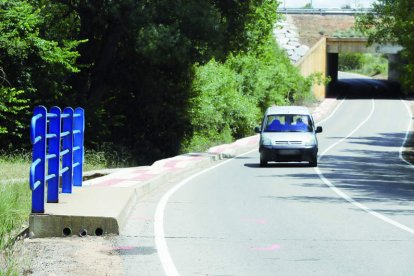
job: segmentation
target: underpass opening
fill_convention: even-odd
[[[331,80],[327,88],[326,97],[344,96],[365,98],[372,97],[400,98],[401,94],[401,88],[399,82],[399,77],[398,68],[402,62],[398,52],[403,48],[397,45],[368,45],[367,38],[327,38],[326,65],[326,71]],[[348,70],[348,74],[343,72]]]

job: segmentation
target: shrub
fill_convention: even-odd
[[[194,70],[195,74],[189,111],[191,128],[192,132],[185,139],[181,151],[201,151],[215,144],[232,142],[230,141],[253,134],[253,127],[259,123],[264,110],[270,105],[283,105],[309,98],[311,85],[314,77],[303,78],[282,51],[278,47],[271,36],[268,40],[255,51],[231,55],[223,62],[219,62],[213,59],[205,65],[195,65]]]

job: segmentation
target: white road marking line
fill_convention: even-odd
[[[158,202],[154,218],[154,237],[157,250],[159,258],[165,273],[168,276],[174,276],[179,274],[169,252],[168,246],[165,238],[164,225],[164,215],[166,206],[171,196],[181,188],[188,183],[193,179],[203,174],[227,163],[233,160],[234,158],[230,159],[211,167],[203,170],[185,179],[172,188],[165,194],[163,196],[159,202]],[[241,156],[249,154],[258,150],[256,149],[250,151],[240,155],[236,156],[235,158]]]
[[[331,118],[336,112],[343,103],[346,98],[342,99],[341,101],[331,113],[328,117],[316,123],[319,124],[323,123]]]
[[[405,225],[391,219],[383,215],[356,201],[351,197],[342,191],[333,184],[326,178],[325,178],[323,174],[318,167],[314,168],[314,169],[322,181],[338,195],[350,203],[385,222],[390,224],[414,235],[414,229],[411,228]],[[363,121],[352,131],[345,137],[333,144],[329,147],[320,155],[319,159],[321,159],[327,152],[340,143],[347,139],[351,136],[365,124],[372,116],[374,112],[375,108],[375,102],[372,98],[372,106],[371,111],[367,118]],[[410,122],[411,124],[411,119]]]
[[[350,137],[351,136],[363,126],[372,116],[374,112],[375,108],[375,104],[374,99],[371,100],[372,104],[372,107],[370,112],[366,119],[363,121],[352,131],[345,137],[333,144],[329,147],[323,152],[320,155],[319,159],[321,159],[328,151]]]

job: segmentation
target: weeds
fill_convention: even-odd
[[[27,182],[20,182],[18,183],[7,183],[0,185],[0,271],[0,275],[15,275],[14,271],[15,263],[11,255],[14,238],[18,231],[23,225],[28,223],[28,216],[30,212],[30,191]]]

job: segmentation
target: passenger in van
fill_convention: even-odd
[[[274,119],[271,123],[267,128],[267,131],[273,131],[277,132],[282,131],[283,126],[278,119]]]
[[[308,125],[303,122],[302,117],[301,119],[300,117],[296,119],[295,130],[297,131],[306,132],[308,129]]]

